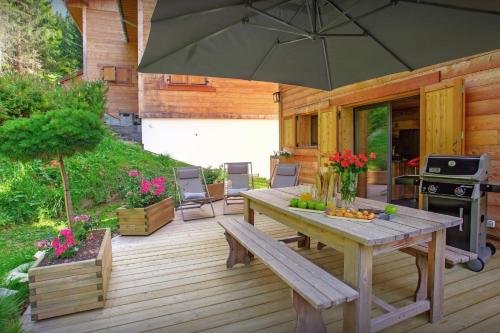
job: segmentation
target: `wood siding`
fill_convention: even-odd
[[[410,73],[399,73],[339,88],[332,91],[324,91],[308,88],[285,85],[280,85],[281,97],[281,107],[284,119],[301,112],[309,112],[324,101],[329,101],[331,105],[341,110],[341,123],[352,116],[347,111],[352,110],[352,106],[364,105],[405,96],[418,95],[421,89],[436,83],[451,84],[458,79],[463,79],[465,88],[465,154],[474,155],[488,152],[492,160],[492,174],[489,180],[500,181],[500,50],[477,56],[469,57],[426,68]],[[286,139],[287,135],[287,128],[293,128],[292,124],[285,123],[283,147],[295,152],[294,159],[302,164],[303,169],[318,165],[319,157],[319,149],[309,149],[305,155],[303,149],[295,149]],[[489,194],[489,217],[495,219],[500,222],[500,194]],[[351,146],[348,138],[352,133],[340,133],[338,136],[340,148]],[[301,182],[311,181],[312,170],[308,169],[307,173],[301,174]],[[500,236],[500,226],[494,232]],[[335,132],[335,126],[330,129]],[[334,138],[337,134],[331,134]],[[320,124],[321,128],[326,125]]]
[[[102,67],[107,66],[130,66],[130,83],[108,83],[107,106],[107,112],[117,116],[121,112],[133,113],[138,114],[137,71],[136,73],[137,59],[137,43],[130,41],[127,43],[121,22],[121,18],[116,1],[104,1],[90,0],[86,9],[86,31],[84,35],[84,43],[86,44],[85,61],[85,78],[88,80],[101,80],[103,77]]]
[[[278,90],[278,84],[241,80],[216,78],[208,77],[210,90],[203,86],[178,86],[174,89],[169,89],[165,84],[167,75],[151,74],[141,74],[143,94],[141,98],[140,116],[144,118],[204,118],[243,119],[278,119],[278,105],[273,102],[272,94]],[[150,20],[157,0],[139,0],[139,17],[142,21],[142,41],[139,42],[140,50],[146,46],[150,30]]]

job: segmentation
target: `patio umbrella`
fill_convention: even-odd
[[[138,70],[144,73],[161,73],[212,76],[284,83],[329,90],[344,85],[402,71],[410,71],[433,64],[500,48],[500,1],[492,0],[318,0],[262,0],[258,1],[226,0],[192,0],[188,1],[158,0],[151,21],[151,33]]]

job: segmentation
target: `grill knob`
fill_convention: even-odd
[[[438,189],[439,188],[435,185],[432,185],[432,184],[428,186],[428,189],[429,193],[436,193]]]
[[[459,186],[460,187],[456,187],[454,191],[455,195],[459,196],[463,196],[465,193],[465,189],[463,187]]]

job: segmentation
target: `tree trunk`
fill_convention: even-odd
[[[64,193],[65,205],[66,213],[68,221],[68,226],[71,228],[73,220],[73,207],[70,188],[69,184],[69,180],[65,169],[64,161],[62,156],[60,156],[59,159],[59,163],[62,180],[63,181]]]

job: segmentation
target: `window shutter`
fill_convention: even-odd
[[[114,66],[104,66],[103,69],[103,80],[106,81],[112,81],[112,82],[116,81],[116,67]]]

